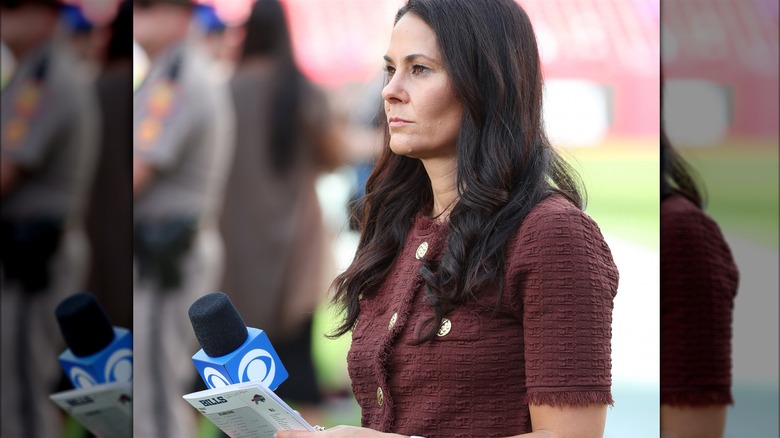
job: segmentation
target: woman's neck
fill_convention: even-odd
[[[433,202],[431,216],[440,221],[446,221],[457,200],[458,195],[456,185],[456,166],[455,157],[446,159],[424,160],[422,161],[431,182],[431,186],[433,197]]]

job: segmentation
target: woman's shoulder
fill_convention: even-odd
[[[710,271],[727,272],[733,277],[737,277],[737,269],[729,246],[718,224],[700,208],[686,198],[680,195],[672,195],[662,202],[660,208],[660,233],[662,270],[666,273],[666,277],[671,278],[678,273],[687,277],[698,275],[707,276]]]
[[[695,204],[680,194],[674,194],[664,199],[660,206],[660,228],[662,247],[662,252],[678,246],[674,242],[686,241],[685,247],[691,244],[700,245],[704,244],[711,245],[715,243],[721,246],[727,246],[719,226],[708,214]]]
[[[535,206],[533,207],[528,216],[530,218],[535,216],[539,216],[547,214],[556,214],[565,213],[582,212],[581,209],[563,195],[559,193],[553,193],[542,200]]]
[[[687,232],[705,229],[718,228],[714,220],[699,207],[687,198],[679,194],[674,194],[662,200],[660,207],[660,221],[661,233],[670,232]]]
[[[603,303],[606,307],[616,295],[619,281],[619,273],[610,249],[596,222],[561,194],[554,194],[542,201],[531,210],[509,243],[506,260],[505,279],[513,308],[521,309],[520,303],[568,303],[575,307],[580,305],[587,306],[594,303]]]
[[[568,236],[581,233],[594,234],[601,238],[601,232],[595,221],[576,205],[561,194],[555,193],[546,198],[533,207],[517,230],[514,240],[525,240],[539,238],[550,238]]]
[[[572,263],[594,256],[608,264],[612,264],[612,254],[597,223],[576,205],[560,194],[553,194],[538,203],[528,214],[508,244],[508,259],[511,265],[523,265],[536,262],[551,263],[549,262]]]
[[[660,213],[661,217],[666,216],[689,215],[693,214],[696,215],[704,215],[703,210],[682,194],[674,193],[663,199],[660,205]]]

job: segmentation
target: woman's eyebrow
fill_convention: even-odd
[[[408,62],[412,62],[416,59],[419,58],[423,58],[433,63],[438,63],[438,61],[426,55],[418,53],[414,53],[414,54],[405,55],[404,60]],[[392,59],[389,55],[384,55],[383,58],[386,62],[393,63]]]

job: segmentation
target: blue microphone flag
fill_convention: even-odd
[[[247,327],[248,335],[244,343],[233,351],[225,355],[217,357],[210,357],[201,348],[192,358],[194,364],[207,386],[211,389],[243,382],[258,381],[271,390],[275,390],[288,376],[287,372],[264,331],[256,328]]]
[[[61,366],[75,388],[85,388],[111,382],[132,382],[133,369],[132,348],[132,335],[128,330],[114,326],[114,339],[108,346],[94,354],[81,357],[77,356],[69,349],[65,350],[59,357]]]

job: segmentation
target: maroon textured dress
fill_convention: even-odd
[[[662,404],[687,405],[732,404],[731,387],[731,344],[733,305],[738,283],[738,271],[729,248],[715,222],[690,201],[679,195],[672,195],[661,203],[661,231],[660,324],[661,334],[660,399]]]
[[[447,239],[447,226],[419,215],[389,276],[378,290],[364,292],[348,358],[348,364],[354,392],[362,411],[362,425],[380,431],[432,437],[505,436],[532,431],[528,403],[558,405],[611,404],[611,328],[613,301],[618,285],[618,272],[598,227],[590,218],[559,195],[553,195],[535,206],[509,244],[505,269],[505,289],[498,314],[493,314],[498,290],[484,290],[478,301],[463,305],[447,315],[434,341],[414,346],[419,326],[434,313],[425,301],[418,254],[433,259],[439,258]]]

